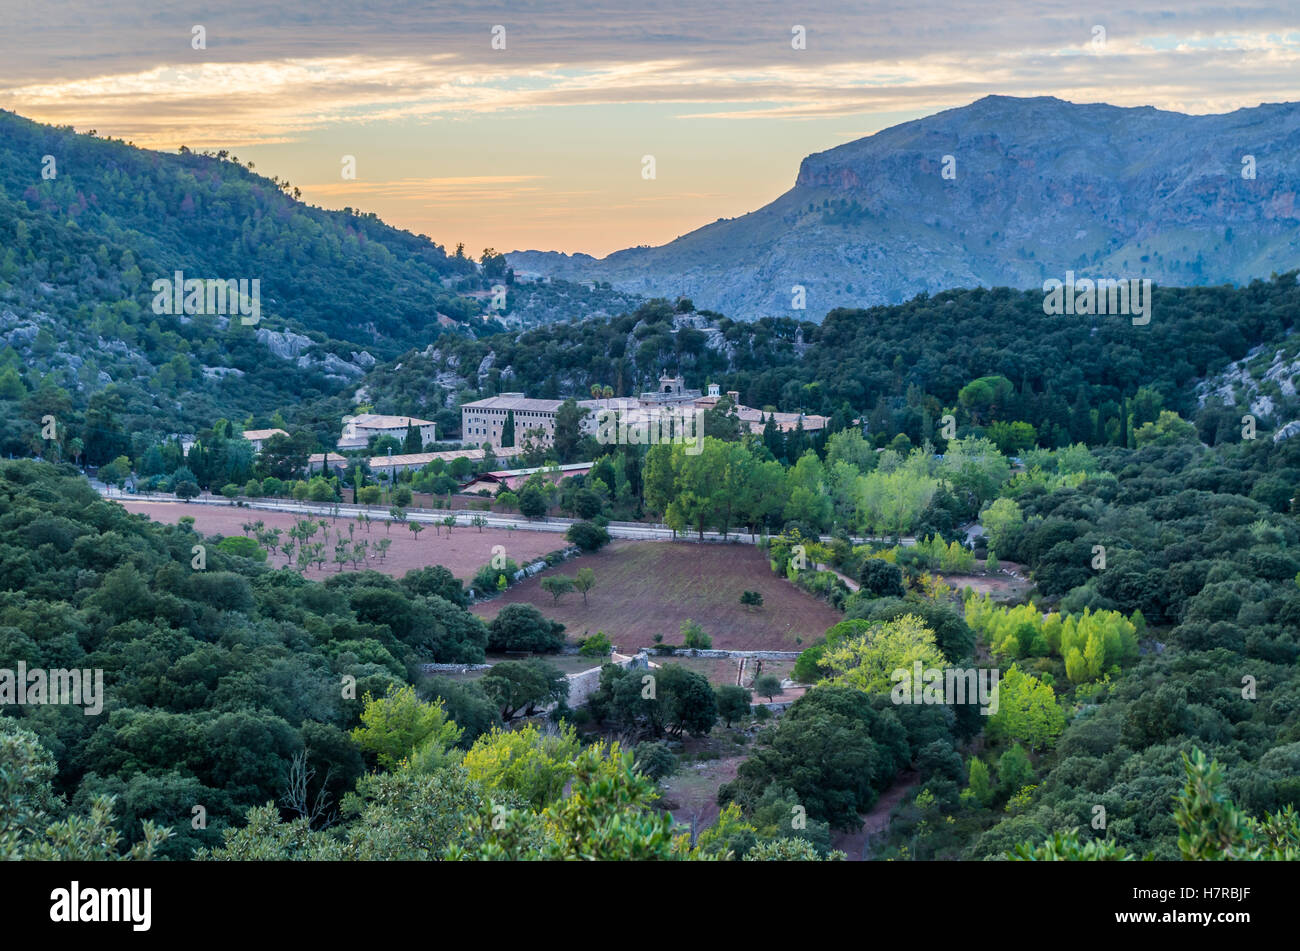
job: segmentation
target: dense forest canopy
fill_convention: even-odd
[[[1239,437],[1240,416],[1212,397],[1201,406],[1194,385],[1257,347],[1282,342],[1300,316],[1300,287],[1293,272],[1241,288],[1156,288],[1151,323],[1137,326],[1123,316],[1047,316],[1041,292],[1002,288],[947,291],[894,306],[832,311],[821,324],[774,317],[748,323],[693,309],[688,301],[651,301],[628,315],[472,339],[445,338],[432,354],[406,354],[397,366],[376,367],[365,388],[393,412],[435,411],[446,405],[448,375],[458,379],[464,397],[519,390],[541,398],[585,397],[592,384],[612,387],[617,397],[648,390],[663,371],[683,374],[689,387],[717,383],[751,407],[833,415],[841,426],[861,415],[874,435],[890,439],[903,432],[914,445],[941,439],[940,420],[948,411],[973,424],[1020,421],[1035,427],[1030,443],[1055,448],[1078,442],[1129,445],[1132,431],[1166,409],[1196,420],[1210,443]],[[1263,416],[1258,420],[1261,429],[1289,421]]]

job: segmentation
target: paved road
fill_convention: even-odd
[[[458,526],[472,525],[472,518],[482,515],[488,527],[564,534],[577,519],[558,517],[528,519],[521,516],[462,509],[458,510],[421,509],[413,508],[406,511],[407,520],[425,523],[441,522],[449,516],[456,516]],[[745,532],[720,533],[706,530],[701,538],[697,533],[676,533],[665,525],[635,525],[613,522],[606,527],[612,538],[635,540],[756,544],[757,537]],[[301,515],[340,516],[352,518],[365,513],[376,520],[391,520],[387,507],[344,504],[335,505],[284,500],[255,500],[243,502],[247,509],[288,512]],[[175,504],[192,504],[230,507],[232,503],[223,497],[202,496],[187,503],[181,502],[171,495],[122,493],[91,479],[92,484],[101,495],[119,501],[165,502]],[[915,538],[906,537],[901,540],[904,546],[915,545]],[[866,543],[867,538],[852,538],[855,544]]]
[[[406,510],[406,520],[427,523],[440,522],[453,515],[458,526],[470,526],[475,516],[483,516],[487,527],[547,532],[562,534],[578,519],[555,517],[528,519],[521,516],[472,510],[412,509]],[[377,520],[392,520],[386,507],[343,504],[334,505],[291,501],[254,500],[244,502],[247,509],[287,512],[300,515],[337,516],[353,518],[360,514],[366,514]],[[664,526],[653,525],[635,526],[613,523],[606,527],[611,537],[636,540],[672,540],[701,541],[697,534],[682,535]],[[176,504],[231,506],[230,501],[223,498],[201,497],[187,503],[181,502],[171,495],[127,494],[95,484],[101,495],[116,501],[162,502]],[[705,532],[702,541],[753,544],[756,539],[747,533],[730,533],[725,536],[717,532]]]

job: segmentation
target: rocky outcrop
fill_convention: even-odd
[[[279,359],[287,361],[296,358],[304,351],[313,345],[312,340],[306,336],[289,331],[279,332],[269,330],[265,328],[259,328],[255,334],[256,340],[267,347],[272,354]]]

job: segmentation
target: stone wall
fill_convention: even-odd
[[[655,648],[641,648],[640,652],[655,657],[669,658],[675,657],[722,658],[743,658],[773,660],[795,660],[800,656],[800,652],[778,651],[723,650],[719,649],[678,648],[671,653],[661,653]]]
[[[576,708],[584,704],[598,688],[602,665],[577,673],[567,675],[570,688],[568,703],[570,708]],[[652,666],[648,656],[643,651],[634,656],[612,655],[611,662],[623,668],[640,668],[647,669]]]

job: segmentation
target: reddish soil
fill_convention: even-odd
[[[477,614],[490,620],[508,603],[532,603],[548,617],[564,623],[571,641],[603,630],[622,652],[653,646],[655,634],[662,634],[665,643],[681,644],[680,626],[687,618],[698,622],[718,649],[798,651],[809,645],[843,617],[837,610],[772,573],[764,554],[750,545],[715,545],[617,540],[601,550],[544,572],[511,588],[502,596],[471,608]],[[539,584],[549,574],[574,575],[583,567],[592,568],[596,581],[585,606],[580,593],[564,594],[557,603]],[[760,591],[764,600],[762,607],[743,607],[738,601],[744,590]]]
[[[457,577],[466,580],[491,560],[493,546],[503,546],[507,557],[524,564],[567,544],[560,534],[462,526],[455,528],[449,537],[446,529],[427,524],[417,539],[406,527],[386,522],[374,522],[368,529],[354,523],[353,540],[370,539],[372,552],[363,566],[399,578],[411,569],[432,565],[444,565]],[[262,521],[267,528],[290,529],[295,521],[295,513],[178,502],[152,502],[119,500],[128,511],[144,514],[155,521],[174,525],[182,516],[193,516],[197,531],[206,535],[243,536],[242,524]],[[313,516],[329,525],[329,538],[325,551],[326,559],[332,559],[336,532],[347,539],[349,519],[341,516],[336,520],[326,516]],[[339,571],[339,566],[328,560],[323,569],[308,569],[307,578],[321,578]],[[393,542],[382,562],[373,550],[374,543],[385,536]],[[269,563],[276,567],[285,563],[285,557],[277,552]],[[353,570],[350,562],[342,570]],[[323,536],[319,533],[314,540],[321,541]]]

